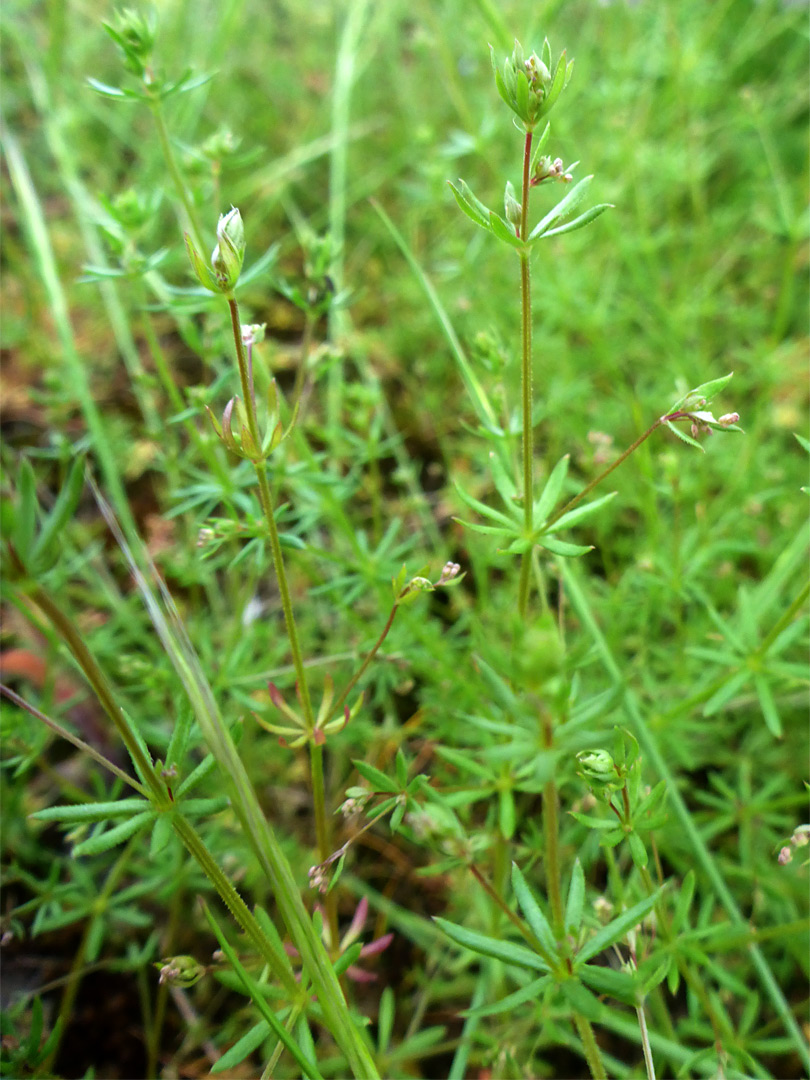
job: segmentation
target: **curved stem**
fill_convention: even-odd
[[[333,706],[331,712],[331,716],[336,715],[346,702],[352,690],[372,661],[383,643],[392,626],[399,607],[399,603],[395,603],[392,608],[387,621],[381,633],[372,649],[367,655],[362,664]]]
[[[611,465],[592,481],[550,518],[546,524],[546,528],[548,528],[576,506],[616,469],[637,449],[646,441],[661,424],[664,418],[659,418],[650,428],[635,440]]]

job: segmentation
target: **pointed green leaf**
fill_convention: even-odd
[[[398,786],[382,772],[376,768],[362,761],[354,760],[353,764],[362,777],[372,784],[375,790],[391,794],[397,794],[399,790]]]
[[[706,717],[712,716],[723,708],[749,680],[751,673],[749,669],[745,668],[730,676],[724,684],[704,705],[703,714]]]
[[[764,719],[768,729],[775,738],[781,738],[783,733],[781,719],[767,678],[762,673],[754,673],[754,684]]]
[[[468,494],[457,483],[453,485],[462,500],[467,506],[477,511],[482,516],[498,522],[511,530],[513,529],[516,523],[516,518],[511,518],[505,514],[490,507],[486,504]]]
[[[574,1010],[591,1021],[598,1021],[601,1015],[602,1007],[597,998],[580,982],[576,979],[569,979],[559,985],[562,993]]]
[[[211,1074],[215,1074],[232,1070],[241,1063],[251,1054],[261,1046],[272,1030],[266,1020],[261,1020],[251,1028],[210,1067]]]
[[[646,867],[648,862],[648,854],[645,846],[640,836],[635,832],[630,832],[627,837],[632,859],[637,868],[642,869]]]
[[[530,927],[545,951],[546,955],[544,959],[551,965],[557,952],[557,943],[551,928],[543,912],[528,886],[517,864],[513,862],[512,867],[512,884],[520,908]]]
[[[559,499],[567,474],[571,455],[566,454],[557,463],[546,481],[544,488],[534,507],[534,512],[537,520],[543,522],[547,519]]]
[[[617,492],[614,491],[594,501],[578,507],[567,513],[557,520],[553,525],[548,528],[548,533],[554,533],[558,531],[571,526],[589,516],[602,506],[609,502],[616,496]]]
[[[80,455],[73,461],[66,480],[52,509],[45,521],[31,554],[32,566],[47,560],[51,549],[54,545],[77,508],[84,485],[85,467],[85,455]]]
[[[543,233],[544,239],[576,231],[586,226],[592,222],[608,209],[614,208],[614,204],[598,204],[585,212],[573,220]]]
[[[720,391],[726,386],[733,376],[733,371],[725,376],[703,383],[689,391],[669,410],[670,412],[687,411],[700,408],[705,404],[709,404]]]
[[[683,431],[672,422],[666,419],[664,423],[680,440],[696,448],[705,454],[705,449],[699,442]]]
[[[14,519],[12,540],[18,555],[24,563],[28,562],[35,534],[37,505],[36,490],[36,477],[32,466],[28,458],[24,457],[20,464],[17,488],[18,499]]]
[[[154,859],[168,846],[173,832],[171,815],[167,813],[156,815],[152,832],[150,844],[150,858]]]
[[[474,223],[488,231],[491,231],[488,218],[489,214],[489,209],[477,199],[463,180],[459,180],[459,187],[448,181],[459,207]]]
[[[444,933],[456,943],[473,952],[499,960],[505,963],[545,972],[549,972],[549,965],[544,962],[538,954],[521,945],[495,938],[470,930],[439,917],[434,917],[434,921]]]
[[[98,802],[65,806],[54,806],[33,812],[30,816],[40,821],[57,821],[72,823],[108,820],[113,817],[145,811],[150,809],[149,801],[138,798],[129,798],[106,802]]]
[[[648,897],[623,913],[596,933],[594,937],[584,945],[577,955],[577,963],[583,963],[602,952],[623,938],[627,933],[641,922],[652,909],[662,893],[664,887],[661,887]]]
[[[489,218],[491,230],[498,239],[512,247],[521,251],[525,249],[526,245],[523,240],[518,237],[513,227],[506,222],[497,214],[493,211],[489,211]]]
[[[566,933],[573,935],[578,934],[582,922],[584,905],[585,889],[585,878],[579,858],[577,858],[573,867],[565,911],[564,924]]]
[[[536,541],[539,545],[548,550],[554,554],[564,557],[578,557],[586,554],[593,550],[593,545],[583,546],[565,542],[544,534]]]
[[[568,193],[535,227],[530,234],[529,241],[534,241],[543,235],[558,222],[569,216],[584,199],[593,179],[593,175],[589,175],[578,182]]]
[[[609,830],[615,828],[616,822],[615,817],[607,818],[599,818],[574,811],[569,811],[570,815],[587,828],[599,830]]]
[[[155,811],[149,810],[131,817],[120,824],[106,831],[76,845],[73,850],[74,856],[96,855],[108,850],[122,843],[144,828],[155,815]]]
[[[453,520],[466,528],[478,533],[498,536],[503,537],[509,537],[515,535],[516,529],[514,528],[509,529],[492,526],[486,526],[476,523],[468,522],[460,518],[454,517]]]
[[[543,975],[531,982],[526,986],[508,995],[493,1003],[464,1011],[461,1016],[473,1018],[498,1015],[509,1012],[530,1001],[535,1002],[537,1001],[543,989],[551,983],[550,975]]]
[[[626,972],[607,967],[591,965],[577,965],[576,972],[583,982],[598,993],[609,995],[620,1001],[629,1005],[635,1005],[638,995],[635,980],[632,975]]]

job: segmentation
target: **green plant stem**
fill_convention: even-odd
[[[45,614],[67,645],[81,668],[103,708],[112,721],[149,789],[144,791],[160,809],[171,812],[173,806],[162,783],[142,748],[140,741],[131,728],[129,720],[117,704],[113,690],[74,625],[38,586],[31,589],[31,598]],[[260,927],[227,877],[220,869],[191,825],[177,813],[173,813],[172,822],[174,829],[211,881],[228,909],[288,990],[297,993],[297,985],[290,970],[283,967]]]
[[[533,437],[532,414],[533,381],[532,362],[532,319],[530,251],[520,251],[521,279],[521,381],[523,433],[522,438],[524,521],[525,536],[530,538],[533,530]],[[528,131],[525,136],[524,148],[520,231],[520,237],[525,241],[528,236],[528,206],[529,202],[532,132]],[[526,619],[531,577],[531,548],[522,554],[518,605],[521,618]]]
[[[552,778],[544,786],[542,796],[544,840],[544,865],[546,882],[552,914],[555,935],[559,940],[564,932],[564,914],[561,891],[559,855],[558,820],[558,792],[556,783]]]
[[[174,814],[172,821],[173,829],[214,886],[224,904],[255,947],[292,1000],[296,999],[300,990],[291,969],[273,949],[257,921],[242,898],[206,847],[202,839],[191,824],[179,814]]]
[[[331,716],[335,716],[345,704],[351,692],[377,654],[392,626],[400,605],[396,601],[392,608],[387,621],[375,644],[364,660],[359,669],[351,679],[342,693],[332,707]]]
[[[470,871],[489,897],[515,927],[531,948],[538,953],[553,972],[559,967],[559,958],[549,953],[545,947],[523,921],[509,906],[499,893],[474,864],[468,864]]]
[[[141,778],[149,790],[152,799],[159,808],[166,809],[171,805],[166,791],[130,722],[117,702],[112,688],[87,647],[79,631],[41,587],[34,585],[28,591],[29,597],[44,613],[68,647],[81,668],[101,704],[117,730]]]
[[[615,470],[636,450],[647,440],[662,423],[662,418],[660,418],[614,461],[611,465],[592,481],[550,518],[546,525],[547,529],[567,513],[574,508],[585,498]]]
[[[161,101],[152,91],[149,85],[144,85],[149,105],[156,127],[163,156],[174,185],[176,192],[184,207],[194,243],[199,251],[204,251],[203,234],[194,204],[177,163],[166,124]]]
[[[638,1020],[645,1064],[648,1080],[656,1080],[654,1062],[650,1045],[643,1003],[636,1006],[636,1012]]]
[[[574,1022],[580,1037],[589,1069],[594,1080],[608,1080],[601,1054],[590,1023],[581,1013],[573,1012]]]
[[[258,484],[260,500],[269,531],[274,565],[304,718],[309,736],[310,774],[318,858],[321,863],[329,857],[331,844],[323,765],[323,748],[314,741],[315,722],[306,672],[303,661],[277,526],[275,520],[272,496],[266,474],[264,458],[253,461]],[[238,366],[249,431],[255,446],[261,451],[262,441],[258,428],[253,387],[242,337],[238,304],[232,296],[228,300],[237,355]],[[338,943],[338,930],[336,896],[330,892],[325,901],[327,923],[334,948]]]
[[[81,739],[41,712],[11,689],[0,683],[0,693],[14,703],[44,724],[60,737],[69,742],[137,791],[144,797],[148,797],[148,792],[146,787],[123,771],[118,766]]]
[[[277,526],[275,520],[272,496],[267,478],[264,460],[253,461],[258,483],[259,495],[269,532],[273,559],[300,697],[308,732],[311,736],[314,729],[314,720],[305,667],[303,661]],[[262,440],[259,434],[253,390],[250,382],[246,356],[241,331],[241,325],[237,302],[232,296],[228,300],[230,310],[240,378],[249,431],[255,445],[260,450],[262,446]]]

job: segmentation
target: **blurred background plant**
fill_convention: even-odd
[[[660,1075],[797,1076],[807,1059],[795,1026],[807,1013],[807,866],[779,855],[806,817],[807,463],[807,332],[807,120],[805,12],[789,3],[433,3],[257,4],[241,0],[227,5],[173,3],[107,20],[75,3],[4,6],[3,533],[31,537],[29,574],[73,619],[146,743],[169,769],[182,726],[181,778],[202,767],[194,827],[269,936],[282,922],[266,878],[212,767],[182,684],[95,502],[69,469],[85,453],[131,544],[142,535],[311,912],[325,901],[306,880],[317,856],[305,751],[282,746],[250,717],[275,720],[274,688],[292,705],[295,680],[251,462],[230,457],[208,422],[237,391],[228,306],[193,283],[181,232],[208,256],[218,214],[240,207],[249,241],[238,292],[243,323],[267,327],[251,351],[256,393],[263,402],[274,377],[286,420],[300,400],[299,420],[268,469],[309,683],[345,687],[384,630],[401,564],[433,581],[451,558],[467,576],[403,606],[359,684],[364,706],[325,747],[325,792],[332,819],[333,960],[341,974],[372,941],[395,937],[362,965],[377,981],[343,982],[353,1008],[371,1020],[367,1051],[384,1077],[588,1075],[571,1013],[586,1010],[609,1076],[641,1076],[645,1061],[633,994],[646,993],[650,1041]],[[3,1067],[5,1075],[202,1076],[217,1063],[230,1074],[348,1074],[324,1017],[283,1011],[251,946],[217,918],[233,958],[211,959],[220,942],[193,898],[215,899],[207,879],[169,832],[145,818],[105,849],[105,821],[30,818],[53,804],[121,803],[124,785],[18,707],[3,703]],[[618,496],[578,530],[577,542],[595,549],[576,564],[543,563],[550,608],[534,625],[530,649],[513,647],[518,564],[453,519],[471,512],[456,490],[500,509],[493,459],[504,447],[520,477],[520,341],[515,259],[460,215],[445,182],[462,174],[483,201],[498,208],[507,176],[519,191],[519,141],[493,85],[487,42],[501,64],[516,36],[538,50],[547,33],[577,64],[554,118],[550,160],[580,158],[610,211],[590,229],[546,242],[534,260],[535,464],[538,491],[562,456],[571,454],[560,496],[571,499],[691,386],[735,372],[721,411],[739,411],[747,435],[707,440],[704,456],[660,430],[609,481]],[[3,682],[125,772],[132,768],[55,634],[31,607],[7,555],[1,661]],[[545,933],[542,792],[553,776],[562,800],[559,844],[576,948],[605,944],[587,991],[546,992],[528,931]],[[577,753],[612,750],[616,724],[638,740],[633,813],[665,778],[667,819],[619,820],[578,773]],[[642,901],[644,873],[676,884],[649,917],[617,957],[602,924]],[[530,680],[568,720],[551,754]],[[156,961],[192,957],[204,974],[191,985],[157,977]],[[483,400],[508,438],[497,441],[480,426]],[[361,900],[370,909],[363,941],[350,939]],[[532,194],[543,214],[564,188]],[[20,524],[33,492],[42,508]],[[436,915],[468,935],[440,932]]]

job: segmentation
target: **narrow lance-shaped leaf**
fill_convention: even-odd
[[[524,250],[527,246],[525,242],[517,236],[513,227],[508,224],[497,214],[493,211],[490,211],[489,218],[491,229],[494,235],[501,241],[518,250]]]
[[[621,939],[632,929],[639,924],[652,909],[663,891],[662,887],[656,890],[653,894],[624,912],[596,933],[594,937],[584,945],[577,955],[576,960],[577,966],[602,952]]]
[[[498,1015],[509,1012],[527,1002],[537,1002],[539,996],[543,989],[551,983],[551,976],[543,975],[529,983],[524,987],[490,1004],[467,1010],[462,1015],[466,1017],[474,1018]]]
[[[148,800],[136,798],[130,798],[113,801],[65,806],[55,806],[36,811],[29,816],[42,821],[84,822],[107,820],[114,817],[151,809]]]
[[[589,516],[602,506],[613,499],[618,494],[614,491],[607,494],[598,499],[570,511],[561,517],[548,528],[548,533],[554,533],[571,526]]]
[[[544,235],[555,223],[570,215],[584,199],[593,179],[593,175],[589,175],[578,182],[568,193],[535,227],[530,234],[529,241],[533,241]]]
[[[704,447],[698,442],[670,421],[665,419],[664,423],[679,439],[705,453]]]
[[[435,917],[434,921],[451,940],[473,952],[519,966],[544,972],[549,972],[549,965],[544,962],[538,954],[521,945],[493,938],[457,925],[439,917]]]
[[[108,850],[124,842],[143,828],[155,815],[154,811],[149,810],[136,815],[111,829],[90,838],[74,847],[73,852],[74,856],[96,855]]]
[[[598,204],[598,205],[586,211],[581,215],[572,221],[557,227],[549,230],[543,234],[543,238],[547,238],[572,232],[582,228],[589,224],[597,218],[606,210],[613,207],[614,204]]]
[[[477,199],[469,187],[463,180],[459,180],[459,187],[448,181],[449,185],[460,208],[474,223],[490,232],[489,217],[489,209]]]
[[[546,953],[545,958],[549,964],[553,963],[557,947],[553,932],[545,916],[527,884],[517,864],[512,863],[512,883],[514,891],[522,912],[532,931],[538,939]]]
[[[587,554],[594,549],[592,544],[586,546],[569,543],[547,535],[539,536],[537,543],[554,554],[566,557],[578,557]]]
[[[585,891],[585,882],[584,873],[579,859],[577,857],[573,867],[565,911],[564,922],[566,933],[575,934],[579,931],[583,915]]]
[[[538,500],[535,505],[535,515],[540,522],[545,521],[559,498],[567,473],[570,459],[570,455],[565,454],[557,463],[551,473]]]

